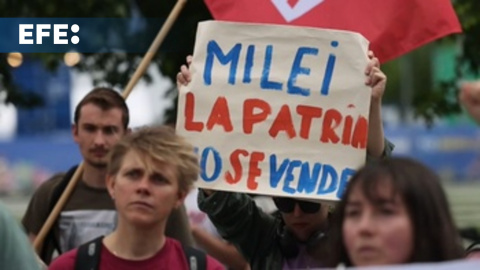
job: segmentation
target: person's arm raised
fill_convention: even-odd
[[[378,158],[383,156],[385,148],[385,141],[382,117],[381,112],[382,100],[383,94],[385,90],[387,79],[386,75],[380,70],[380,64],[378,58],[375,57],[372,51],[368,51],[368,56],[370,60],[365,70],[366,79],[365,84],[372,88],[369,118],[369,125],[368,136],[367,151],[370,156]]]

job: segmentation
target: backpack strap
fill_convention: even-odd
[[[77,169],[78,165],[71,167],[64,175],[61,181],[55,189],[53,190],[52,194],[52,198],[50,202],[49,208],[49,212],[51,212],[60,198]]]
[[[74,270],[98,270],[100,264],[103,235],[102,236],[83,244],[79,247],[77,251],[77,255],[75,261],[75,266]],[[183,250],[187,260],[188,265],[190,270],[207,270],[207,256],[204,252],[188,246],[183,246]]]
[[[78,164],[69,169],[63,176],[59,184],[55,188],[52,193],[52,195],[48,210],[48,214],[50,214],[66,188],[76,170],[78,166]],[[40,257],[43,261],[48,262],[51,260],[51,254],[49,254],[47,248],[46,248],[49,244],[53,246],[55,250],[56,250],[61,254],[60,246],[56,240],[54,234],[54,229],[53,231],[54,226],[52,226],[45,238],[42,250],[40,253]]]
[[[78,248],[76,257],[74,270],[96,270],[99,268],[100,262],[102,244],[103,236],[100,236],[88,242],[83,244]]]
[[[206,255],[207,254],[202,251],[196,249],[189,246],[183,246],[184,253],[187,259],[187,261],[190,270],[206,270],[207,268],[207,259]]]

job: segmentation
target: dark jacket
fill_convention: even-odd
[[[281,218],[263,212],[248,195],[240,193],[235,193],[220,191],[216,191],[211,196],[206,197],[204,192],[200,191],[198,195],[198,202],[200,210],[208,214],[209,217],[221,236],[226,240],[236,246],[250,264],[252,270],[281,270],[285,261],[279,243],[279,232],[284,226]],[[390,156],[394,146],[387,140],[385,140],[385,149],[382,157]],[[374,160],[367,156],[367,162]]]
[[[267,269],[271,270],[282,269],[283,261],[283,257],[280,249],[277,244],[278,230],[283,226],[280,219],[265,213],[257,207],[253,200],[247,194],[218,191],[206,198],[204,192],[199,192],[198,199],[200,209],[207,213],[212,222],[216,227],[220,235],[229,242],[235,245],[250,264],[252,270],[259,269]]]

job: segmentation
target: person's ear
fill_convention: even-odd
[[[125,135],[126,134],[127,135],[131,133],[132,131],[132,129],[131,128],[127,128],[126,131]]]
[[[79,139],[78,141],[78,128],[77,124],[72,124],[71,127],[71,131],[73,138],[76,143],[78,143]]]
[[[187,195],[188,194],[184,191],[179,191],[177,195],[178,196],[177,198],[177,202],[175,204],[175,209],[177,209],[183,204],[185,199]]]
[[[109,193],[112,199],[115,199],[115,191],[114,193],[115,187],[115,176],[109,175],[107,175],[106,178],[106,186]]]

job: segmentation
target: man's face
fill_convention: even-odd
[[[118,108],[114,108],[107,110],[103,110],[94,104],[89,103],[83,106],[80,111],[80,116],[76,125],[73,125],[72,130],[74,141],[79,145],[80,151],[86,163],[97,168],[105,168],[107,165],[107,155],[113,145],[118,142],[125,133],[122,122],[122,110]]]

